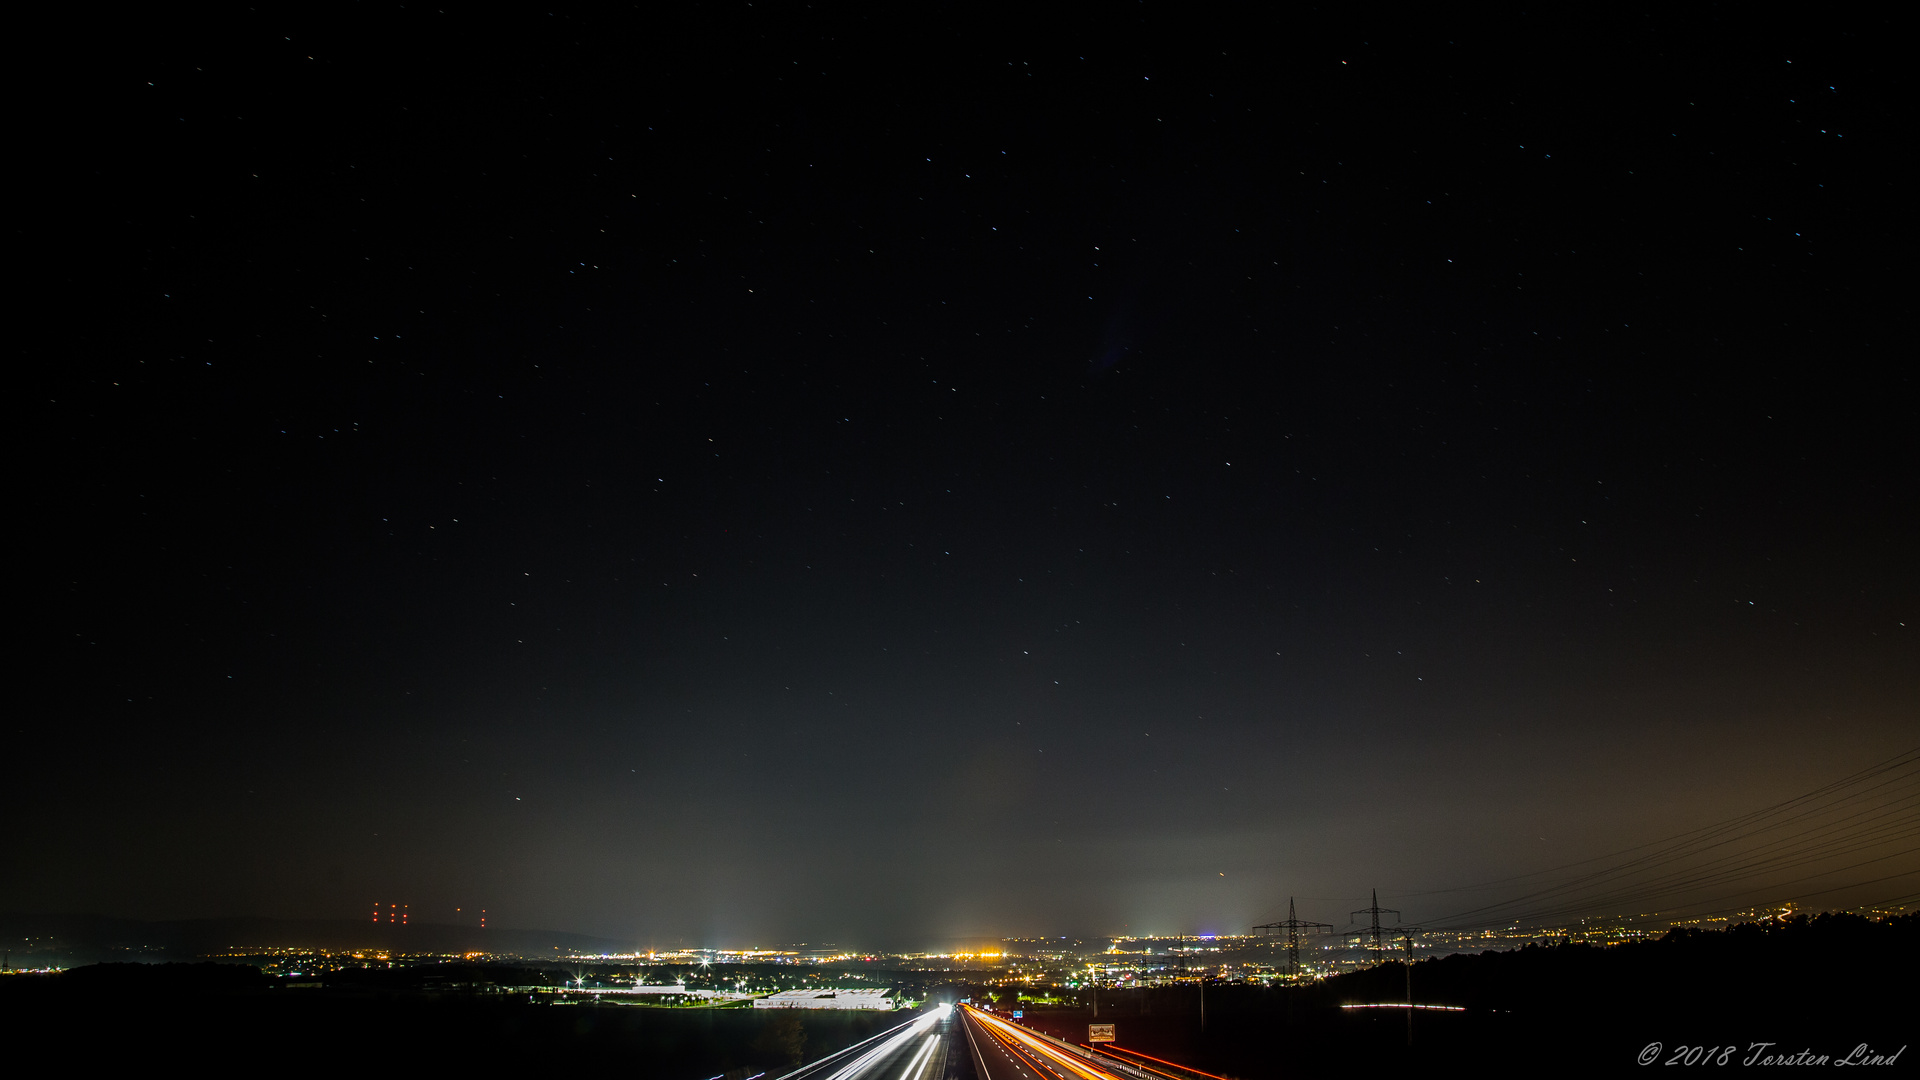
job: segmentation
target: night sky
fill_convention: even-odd
[[[954,7],[918,22],[850,7],[727,4],[629,10],[358,5],[48,29],[16,146],[16,493],[18,655],[4,771],[0,910],[362,918],[372,902],[404,902],[421,922],[487,907],[495,925],[581,931],[649,944],[930,946],[974,934],[1239,932],[1286,912],[1337,922],[1374,888],[1414,920],[1439,910],[1419,896],[1616,851],[1780,801],[1910,748],[1920,694],[1911,273],[1910,68],[1889,25],[1606,9],[1572,21],[1352,22],[1276,8],[1270,21],[1195,21],[1183,4],[1109,5],[1054,24]]]

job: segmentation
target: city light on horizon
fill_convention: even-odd
[[[182,1048],[251,1063],[361,1033],[365,1060],[444,1071],[614,1070],[693,1078],[909,1080],[1318,1075],[1731,1063],[1733,1034],[1801,1041],[1782,1061],[1898,1057],[1895,979],[1920,912],[1920,488],[1912,477],[1906,102],[1904,38],[1842,11],[1772,21],[1710,6],[1624,19],[1571,11],[1133,8],[1073,29],[976,10],[749,4],[484,8],[46,8],[22,71],[15,481],[20,690],[0,794],[0,1002],[32,1048]]]

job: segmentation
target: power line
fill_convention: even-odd
[[[1661,840],[1547,870],[1467,887],[1411,895],[1429,896],[1483,889],[1583,867],[1611,858],[1617,861],[1511,898],[1463,910],[1430,922],[1461,929],[1564,916],[1607,907],[1642,906],[1652,902],[1691,907],[1839,874],[1851,869],[1919,852],[1910,842],[1920,833],[1920,750],[1914,748],[1788,800]],[[1891,853],[1782,882],[1761,883],[1761,879],[1786,871],[1874,851],[1892,844],[1907,845]],[[1756,882],[1742,892],[1703,901],[1686,899],[1690,893],[1737,882]],[[1804,895],[1820,895],[1854,886],[1836,886]]]
[[[1372,891],[1372,902],[1370,908],[1353,911],[1351,915],[1369,914],[1371,918],[1370,928],[1348,932],[1347,936],[1371,937],[1372,943],[1370,949],[1374,964],[1381,962],[1381,953],[1382,927],[1380,921],[1380,915],[1388,913],[1394,914],[1397,924],[1401,913],[1396,909],[1384,909],[1378,906],[1377,888]]]
[[[1782,813],[1802,804],[1884,774],[1920,762],[1920,747],[1915,747],[1812,791],[1764,808],[1658,840],[1554,867],[1465,886],[1403,894],[1407,896],[1428,896],[1480,891],[1501,885],[1543,876],[1642,851],[1690,842],[1716,835],[1725,830]]]
[[[1299,920],[1295,910],[1295,900],[1290,896],[1288,918],[1283,921],[1253,926],[1254,933],[1275,932],[1284,929],[1286,933],[1288,957],[1288,976],[1296,979],[1300,973],[1299,950],[1300,931],[1304,929],[1312,933],[1315,929],[1322,928],[1330,935],[1333,929],[1331,924]]]

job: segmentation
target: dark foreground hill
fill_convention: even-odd
[[[1414,1002],[1459,1007],[1461,1012],[1416,1011],[1409,1049],[1406,1010],[1342,1007],[1406,1001],[1408,969],[1398,961],[1291,990],[1219,985],[1205,990],[1204,1012],[1197,987],[1101,992],[1099,1021],[1116,1023],[1120,1044],[1235,1078],[1395,1075],[1561,1076],[1635,1073],[1664,1066],[1677,1052],[1700,1068],[1707,1047],[1730,1068],[1759,1052],[1754,1069],[1769,1056],[1828,1055],[1830,1067],[1864,1043],[1873,1054],[1893,1054],[1920,1030],[1920,995],[1911,971],[1920,949],[1920,917],[1873,921],[1846,914],[1715,931],[1673,931],[1662,939],[1610,947],[1564,944],[1419,961],[1412,968]],[[1027,1011],[1026,1024],[1083,1042],[1092,1012],[1086,1009]],[[1886,1072],[1920,1072],[1920,1054],[1909,1049]]]
[[[1908,1049],[1920,1003],[1911,975],[1920,923],[1914,916],[1876,922],[1847,915],[1712,932],[1673,932],[1664,939],[1609,948],[1566,944],[1420,961],[1411,970],[1414,1001],[1463,1010],[1416,1012],[1408,1047],[1406,1011],[1344,1008],[1406,1000],[1408,970],[1397,962],[1294,989],[1214,986],[1194,987],[1100,992],[1100,1021],[1117,1024],[1120,1045],[1238,1079],[1374,1076],[1569,1076],[1639,1074],[1673,1060],[1699,1068],[1823,1054],[1829,1067],[1866,1047],[1868,1055],[1900,1055],[1873,1075],[1914,1073],[1920,1056]],[[792,1013],[747,1009],[664,1009],[541,1003],[554,997],[510,990],[517,985],[556,986],[572,973],[529,966],[460,964],[331,973],[320,987],[299,987],[244,966],[103,964],[47,976],[0,976],[0,1060],[98,1066],[167,1060],[210,1069],[304,1073],[359,1068],[492,1074],[512,1069],[617,1069],[624,1077],[702,1080],[734,1069],[744,1076],[843,1046],[902,1019],[898,1014]],[[1079,1042],[1085,1039],[1091,1009],[1027,1010],[1025,1023]],[[922,987],[934,998],[1006,992],[1004,987]]]
[[[764,1072],[777,1076],[802,1060],[834,1051],[908,1019],[908,1014],[725,1008],[652,1008],[566,1001],[558,995],[512,992],[510,984],[553,985],[557,972],[493,965],[445,965],[426,976],[404,969],[335,973],[308,989],[243,965],[112,963],[79,968],[58,974],[0,976],[0,1062],[14,1068],[50,1067],[85,1075],[116,1067],[149,1068],[161,1062],[201,1074],[472,1076],[606,1073],[642,1080],[702,1080],[725,1072],[738,1078]]]

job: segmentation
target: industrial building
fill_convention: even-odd
[[[867,1010],[885,1011],[892,1010],[896,1004],[889,989],[874,988],[842,989],[822,988],[783,991],[756,999],[753,1004],[755,1008],[785,1008]]]

